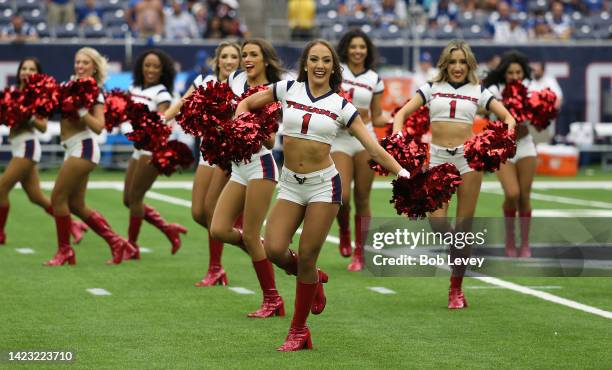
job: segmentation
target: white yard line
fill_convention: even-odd
[[[479,289],[477,290],[484,289],[506,289],[505,287],[497,286],[489,286],[491,285],[485,286],[472,286],[468,285],[463,287],[465,289]],[[532,289],[546,290],[553,289],[562,289],[562,286],[524,286],[524,287]]]
[[[228,289],[238,294],[246,295],[255,294],[255,292],[246,288],[240,287],[228,287]]]
[[[612,190],[612,181],[535,181],[532,188],[537,190],[556,189],[585,189],[608,190]],[[192,181],[156,181],[153,186],[153,189],[181,189],[192,190]],[[88,189],[123,189],[123,181],[88,181]],[[486,181],[482,183],[481,190],[489,190],[502,189],[498,181]],[[375,181],[373,185],[373,189],[391,189],[391,185],[390,181]],[[40,183],[43,189],[50,190],[53,188],[53,181],[44,181]],[[21,185],[17,184],[18,188]]]
[[[609,210],[612,210],[612,203],[608,202],[585,200],[571,197],[551,195],[544,194],[532,192],[531,195],[531,199],[553,202],[562,204],[566,204],[592,207],[597,208],[601,208]],[[483,189],[483,192],[498,194],[503,194],[503,191],[499,189]]]
[[[104,289],[100,288],[88,288],[90,289],[86,289],[86,291],[93,295],[98,296],[110,296],[111,294],[110,292]]]
[[[564,298],[513,283],[493,277],[474,277],[474,278],[489,284],[511,290],[520,293],[533,296],[549,302],[558,304],[578,310],[600,316],[605,318],[612,319],[612,312],[607,311]],[[180,206],[190,207],[191,201],[175,197],[159,194],[155,195],[156,199]],[[339,244],[339,238],[327,235],[326,241],[335,244]],[[238,287],[231,287],[228,289],[235,291],[240,294],[252,294],[250,293],[239,293],[235,289],[246,289]],[[296,233],[301,235],[302,229],[298,229]],[[150,195],[151,193],[158,194],[150,191],[146,194]]]
[[[396,294],[396,292],[390,289],[383,287],[369,287],[366,289],[368,289],[377,293],[383,294],[385,295]]]
[[[31,248],[15,248],[15,251],[20,254],[35,254],[35,251]]]

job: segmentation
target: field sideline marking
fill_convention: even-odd
[[[484,282],[520,293],[533,296],[544,300],[585,312],[600,316],[605,318],[612,319],[612,312],[607,311],[564,298],[556,296],[552,294],[532,289],[496,278],[492,277],[474,277],[474,278]],[[191,207],[191,201],[171,196],[164,195],[161,197],[156,199],[168,202],[173,204],[187,207]],[[339,238],[334,236],[328,235],[325,241],[336,244],[339,244]],[[302,230],[300,227],[295,233],[301,234]],[[152,193],[157,194],[157,193],[149,191],[146,196],[148,196]]]
[[[368,287],[369,290],[382,294],[388,295],[389,294],[396,294],[396,292],[390,289],[383,287]]]
[[[15,248],[15,251],[20,254],[35,254],[35,251],[31,248]]]
[[[599,181],[535,181],[531,188],[543,190],[552,189],[585,189],[612,190],[612,182],[603,180]],[[158,181],[153,184],[153,189],[181,189],[192,190],[192,181]],[[123,189],[123,181],[88,181],[88,189]],[[489,190],[502,189],[498,181],[483,181],[481,188],[483,190]],[[375,181],[373,185],[373,189],[391,189],[391,185],[390,181]],[[41,187],[46,190],[52,190],[54,181],[41,181]],[[21,186],[19,183],[17,187]]]
[[[489,285],[485,286],[473,286],[467,285],[469,286],[464,286],[464,289],[506,289],[505,287],[497,286],[493,286]],[[524,286],[524,287],[532,289],[562,289],[562,286]]]
[[[104,289],[100,288],[88,288],[90,289],[86,289],[86,291],[93,295],[98,296],[110,296],[111,294],[110,292]]]
[[[558,203],[565,204],[577,205],[594,207],[595,208],[612,209],[612,203],[608,202],[587,200],[569,197],[563,196],[549,195],[538,193],[531,192],[531,198],[533,199]],[[499,194],[503,194],[503,190],[487,190],[489,189],[483,191],[487,193]]]
[[[255,294],[255,292],[246,288],[242,287],[228,287],[228,289],[238,294],[248,295],[253,294]]]

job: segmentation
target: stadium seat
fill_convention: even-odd
[[[126,24],[122,24],[124,25],[119,25],[108,27],[107,31],[107,35],[112,38],[117,39],[121,39],[125,38],[128,33],[129,35],[129,26]]]
[[[454,28],[450,25],[446,25],[446,26],[439,28],[435,30],[435,39],[446,40],[459,39],[463,37],[460,29],[456,28]]]
[[[0,12],[4,11],[6,9],[13,9],[13,1],[11,0],[0,0]]]
[[[373,33],[373,38],[381,40],[397,40],[404,39],[405,35],[400,28],[394,25],[390,25],[392,26],[377,29]]]
[[[78,28],[72,23],[67,23],[67,24],[54,27],[53,31],[53,35],[57,38],[74,38],[79,37],[79,35]]]
[[[462,28],[461,30],[463,37],[467,40],[489,39],[492,36],[489,31],[485,28],[475,23],[473,26],[467,27]]]
[[[40,22],[45,22],[46,20],[46,14],[39,9],[34,9],[23,12],[22,14],[25,22],[31,24],[37,24]]]
[[[43,9],[43,7],[42,2],[35,0],[15,0],[15,7],[18,12],[21,12],[36,9]]]
[[[592,27],[588,25],[584,25],[580,27],[575,29],[573,34],[573,38],[579,40],[593,39],[595,36]]]
[[[361,12],[360,12],[353,16],[348,16],[345,18],[346,24],[347,24],[349,28],[356,27],[360,27],[366,24],[372,24],[371,19]]]
[[[0,22],[5,23],[10,23],[13,13],[13,10],[11,9],[4,9],[4,10],[0,12]]]
[[[528,0],[528,3],[527,8],[530,13],[541,12],[546,12],[548,9],[548,5],[546,0]]]
[[[46,22],[41,22],[36,25],[36,30],[40,38],[47,38],[51,37],[51,33],[50,30],[47,25]]]
[[[96,5],[104,11],[115,11],[120,10],[125,8],[125,4],[122,1],[118,0],[97,0]]]
[[[103,38],[107,37],[107,33],[102,25],[98,24],[99,25],[91,25],[85,26],[82,28],[83,36],[86,38]]]
[[[120,25],[126,23],[125,18],[125,14],[123,9],[118,10],[106,12],[103,15],[102,20],[104,25],[108,27]]]
[[[596,39],[605,40],[612,38],[612,25],[607,28],[602,28],[598,30],[597,29],[594,33]]]
[[[590,25],[595,29],[604,29],[611,25],[612,25],[612,20],[609,13],[605,12],[601,12],[600,14],[593,15],[588,18],[589,20]]]
[[[332,0],[318,0],[316,6],[316,10],[317,14],[324,14],[326,13],[330,10],[337,10],[337,5],[336,1]]]

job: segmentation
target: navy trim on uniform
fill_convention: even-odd
[[[316,98],[310,93],[308,82],[303,83],[305,84],[307,94],[312,103],[314,103],[327,97],[335,93],[332,89],[328,92]]]
[[[89,138],[82,141],[82,149],[81,158],[92,161],[93,157],[93,139]]]
[[[487,102],[485,106],[485,109],[488,110],[489,110],[489,106],[492,100],[496,99],[495,98],[494,96],[491,96]]]
[[[277,83],[274,83],[272,86],[273,97],[275,101],[278,101],[278,98],[276,90],[277,86]]]
[[[163,100],[165,101],[158,102],[157,106],[158,106],[164,103],[171,103],[171,100]]]
[[[25,145],[24,158],[32,160],[34,155],[35,142],[34,139],[33,139],[25,141]]]
[[[294,83],[296,81],[292,80],[288,80],[287,82],[287,86],[286,90],[288,91]]]
[[[341,181],[340,174],[336,174],[331,180],[332,184],[332,203],[342,203],[342,186]]]
[[[416,92],[421,95],[421,96],[425,105],[427,102],[426,98],[423,92],[422,92],[419,88]]]
[[[385,91],[383,89],[382,91],[374,92],[373,91],[373,95],[376,95],[381,94]]]
[[[461,87],[466,85],[470,82],[469,81],[465,81],[458,83],[456,83],[448,81],[447,83],[455,89],[455,90],[461,88]]]
[[[343,98],[342,105],[342,109],[344,109],[344,108],[348,102],[345,98]]]
[[[156,95],[158,95],[165,92],[168,93],[169,93],[167,89],[163,89],[163,90],[158,91]]]
[[[260,157],[260,161],[262,166],[263,176],[264,179],[269,179],[275,181],[276,181],[275,174],[275,163],[272,154],[267,154]]]
[[[429,81],[427,82],[431,89],[432,86],[433,88],[433,82]]]
[[[357,111],[355,111],[347,123],[346,126],[348,129],[351,126],[354,120],[359,114],[359,112]]]
[[[356,78],[367,73],[368,72],[370,71],[367,69],[363,72],[356,74],[348,67],[348,66],[347,64],[347,68],[354,77]]]
[[[481,84],[480,86],[481,88],[481,93],[484,92],[485,88],[485,86]]]

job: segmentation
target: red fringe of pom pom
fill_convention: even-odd
[[[105,95],[104,115],[105,121],[105,127],[107,131],[111,131],[122,123],[128,121],[128,110],[133,102],[129,94],[119,89],[114,89]]]
[[[23,90],[24,98],[24,104],[29,111],[35,116],[45,118],[49,118],[58,107],[60,94],[58,84],[54,78],[45,74],[34,74],[28,77],[26,84]]]
[[[62,116],[75,120],[79,119],[78,110],[83,108],[90,109],[93,105],[99,95],[100,91],[96,81],[92,76],[88,78],[73,80],[60,84],[60,103]]]
[[[171,127],[165,124],[159,114],[155,112],[151,112],[147,106],[141,103],[134,103],[129,106],[127,115],[134,130],[126,135],[128,139],[134,142],[135,148],[155,152],[165,147],[167,143],[168,138],[171,133]]]
[[[540,91],[532,91],[528,99],[528,106],[530,118],[530,123],[539,131],[546,129],[550,124],[558,115],[558,111],[555,107],[557,96],[551,89],[547,88]]]
[[[474,136],[464,143],[464,156],[471,168],[477,171],[493,172],[499,170],[500,166],[515,155],[516,151],[516,139],[514,131],[508,132],[506,124],[500,121],[495,121],[487,124],[484,131]]]
[[[24,94],[17,88],[13,86],[11,87],[7,87],[3,90],[0,102],[0,122],[9,127],[14,127],[30,119],[31,111],[24,103]]]
[[[380,140],[380,144],[392,157],[396,159],[401,166],[406,169],[414,176],[421,172],[426,163],[427,159],[428,148],[427,144],[408,136],[402,135],[391,135]],[[388,170],[373,160],[369,160],[369,164],[371,169],[381,175],[386,176],[390,173]]]
[[[393,188],[393,194],[390,202],[393,203],[398,214],[403,214],[412,219],[424,218],[429,213],[441,208],[443,204],[449,202],[453,194],[455,193],[462,181],[459,172],[454,164],[444,163],[408,179],[403,177],[393,180],[392,184]]]
[[[527,96],[527,87],[525,87],[521,81],[515,81],[506,85],[502,93],[502,102],[515,119],[518,124],[529,120]]]
[[[183,169],[187,169],[193,164],[194,160],[193,154],[189,146],[184,143],[177,140],[170,140],[165,147],[153,153],[150,163],[156,168],[159,174],[163,174],[169,176],[176,171],[179,167]]]

